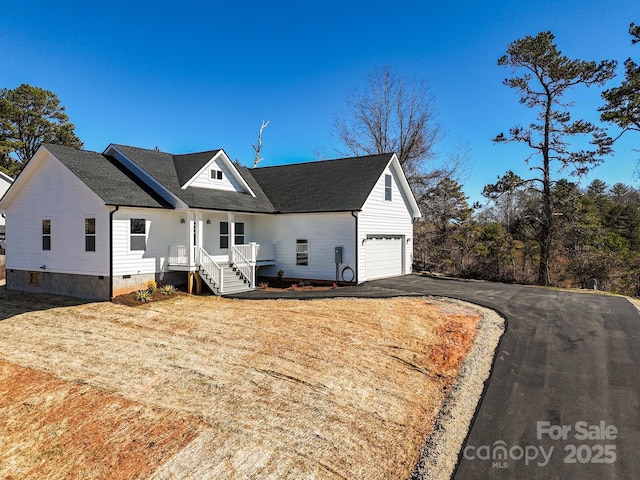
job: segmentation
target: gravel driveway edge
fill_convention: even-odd
[[[505,330],[506,322],[497,312],[466,302],[439,298],[437,299],[464,305],[478,311],[482,316],[473,344],[459,371],[459,375],[441,409],[436,420],[433,434],[428,437],[423,448],[420,459],[416,465],[410,479],[415,480],[437,479],[448,480],[452,477],[458,461],[459,453],[469,431],[484,390],[486,381],[489,377],[499,342]]]

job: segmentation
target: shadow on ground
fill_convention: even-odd
[[[6,285],[0,285],[0,321],[28,312],[41,311],[62,307],[75,306],[90,303],[92,302],[75,298],[63,296],[12,291],[7,290]]]

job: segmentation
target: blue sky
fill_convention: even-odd
[[[401,75],[427,81],[435,98],[439,119],[447,134],[437,149],[444,156],[459,144],[468,144],[473,162],[464,181],[466,194],[478,201],[482,187],[510,169],[527,176],[523,159],[529,152],[515,145],[493,145],[490,138],[514,125],[529,123],[533,113],[518,103],[516,94],[500,83],[511,73],[496,63],[511,41],[551,29],[561,50],[568,56],[588,60],[640,58],[640,44],[632,48],[627,30],[630,21],[640,22],[640,3],[636,0],[557,0],[413,2],[348,1],[298,2],[164,2],[115,1],[106,2],[4,0],[0,15],[0,87],[15,88],[23,82],[48,89],[58,94],[87,149],[101,151],[111,142],[181,153],[220,148],[245,165],[252,165],[257,132],[263,119],[271,122],[263,134],[262,166],[316,159],[318,149],[335,158],[339,143],[330,135],[334,114],[344,110],[347,89],[358,86],[374,68],[389,64]],[[629,135],[616,145],[616,153],[590,175],[611,183],[622,182],[639,186],[633,175],[639,154],[631,149],[640,147],[640,136]],[[571,95],[582,118],[598,120],[599,89],[578,89]]]

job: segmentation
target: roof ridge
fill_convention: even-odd
[[[351,161],[364,159],[376,157],[383,157],[387,156],[390,157],[394,155],[393,151],[392,152],[384,153],[364,155],[355,156],[349,157],[345,157],[330,159],[315,160],[284,164],[267,166],[255,168],[250,170],[259,170],[272,169],[284,167],[300,166],[305,165],[316,165],[322,163],[336,162],[345,161]]]
[[[173,157],[174,155],[172,153],[154,149],[155,148],[146,148],[128,145],[113,143],[109,145],[117,148],[121,148],[122,147],[131,149],[159,154],[168,155]]]

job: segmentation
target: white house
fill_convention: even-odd
[[[2,198],[13,182],[12,178],[0,171],[0,199]],[[0,215],[0,253],[4,253],[5,228],[5,220],[4,216]]]
[[[146,287],[149,279],[175,284],[203,280],[215,294],[228,294],[255,288],[256,276],[275,277],[281,269],[285,278],[359,283],[378,278],[411,273],[413,244],[413,220],[421,215],[395,153],[250,169],[234,165],[223,150],[178,155],[112,144],[102,154],[53,145],[42,145],[0,202],[0,212],[7,214],[7,289],[72,295],[80,298],[105,299]]]

